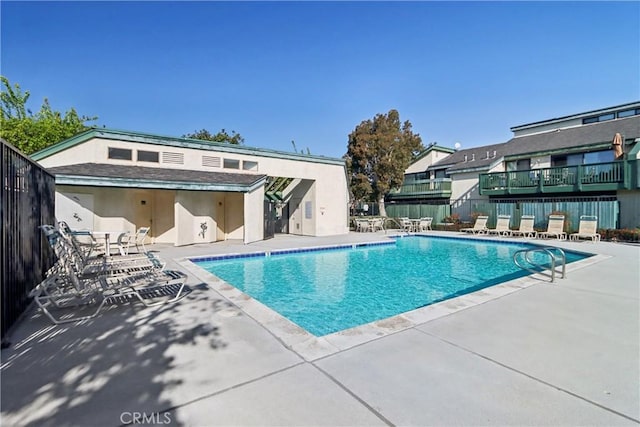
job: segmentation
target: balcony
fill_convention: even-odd
[[[637,177],[637,160],[558,167],[508,172],[481,174],[479,182],[481,195],[497,196],[551,193],[566,193],[616,191],[622,189],[640,188],[640,182]]]
[[[443,179],[423,180],[417,180],[404,183],[399,189],[392,189],[387,198],[391,201],[402,200],[429,199],[434,199],[449,198],[451,195],[451,180],[447,178],[441,178]]]

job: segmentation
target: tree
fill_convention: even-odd
[[[82,132],[89,128],[85,123],[89,121],[96,121],[97,117],[79,116],[73,107],[63,115],[52,109],[46,97],[39,111],[35,115],[26,107],[30,95],[29,91],[23,92],[17,83],[12,86],[6,76],[0,76],[2,84],[2,91],[0,95],[0,136],[23,152],[28,155]]]
[[[384,204],[384,199],[391,189],[401,186],[404,180],[404,172],[409,165],[424,148],[420,136],[412,132],[412,125],[408,120],[401,124],[398,111],[392,109],[386,114],[378,114],[371,120],[362,121],[349,136],[348,143],[348,150],[345,156],[350,179],[350,190],[355,200],[360,201],[376,200],[379,205],[380,215],[386,216],[386,210]]]
[[[232,130],[232,134],[230,136],[223,127],[217,134],[213,135],[206,129],[202,129],[189,134],[183,135],[184,138],[198,139],[203,140],[233,144],[239,145],[244,143],[244,138],[238,133]]]

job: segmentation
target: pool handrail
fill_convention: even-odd
[[[543,265],[535,262],[531,259],[531,254],[536,253],[545,253],[551,258],[551,282],[555,282],[556,266],[556,261],[560,260],[562,265],[561,278],[566,278],[566,253],[560,248],[549,246],[548,247],[544,247],[524,249],[515,252],[513,256],[514,263],[519,267],[534,274],[536,273],[540,273],[546,269]],[[521,264],[518,259],[522,253],[526,262],[531,265],[543,269],[538,271]],[[559,256],[553,253],[558,252]]]

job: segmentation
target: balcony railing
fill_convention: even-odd
[[[481,174],[479,183],[480,187],[480,194],[487,195],[528,194],[547,193],[607,191],[614,191],[620,189],[633,188],[631,176],[635,174],[637,167],[637,161],[618,161],[614,162],[548,168],[518,171]]]
[[[412,199],[446,198],[451,197],[451,180],[447,178],[441,178],[443,179],[423,180],[418,180],[404,183],[399,189],[392,190],[389,194],[389,199],[393,200]]]

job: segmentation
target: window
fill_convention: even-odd
[[[223,162],[223,167],[229,169],[239,169],[240,167],[240,161],[235,159],[224,159]]]
[[[604,114],[597,116],[589,117],[582,120],[582,124],[587,124],[605,121],[614,119],[617,115],[614,113],[606,113],[608,114]]]
[[[435,177],[436,179],[447,178],[446,170],[445,169],[441,169],[439,170],[435,170]]]
[[[159,154],[158,152],[148,151],[138,150],[137,153],[137,160],[143,162],[148,162],[159,163]]]
[[[108,150],[108,159],[127,160],[132,160],[132,150],[128,149],[109,147]]]
[[[258,169],[258,162],[252,161],[243,161],[243,167],[242,165],[243,170],[250,170],[257,171]]]
[[[611,150],[604,150],[606,151],[601,151],[586,153],[584,155],[584,164],[601,163],[606,163],[614,161],[614,152]]]
[[[530,159],[518,159],[520,160],[508,161],[506,164],[506,168],[508,172],[517,171],[529,170],[531,169],[530,164]]]
[[[640,114],[640,109],[631,109],[629,110],[621,111],[617,113],[618,118],[622,118],[631,116],[635,115]]]
[[[583,153],[575,154],[553,156],[551,159],[551,166],[554,167],[570,166],[581,165],[583,162]]]

